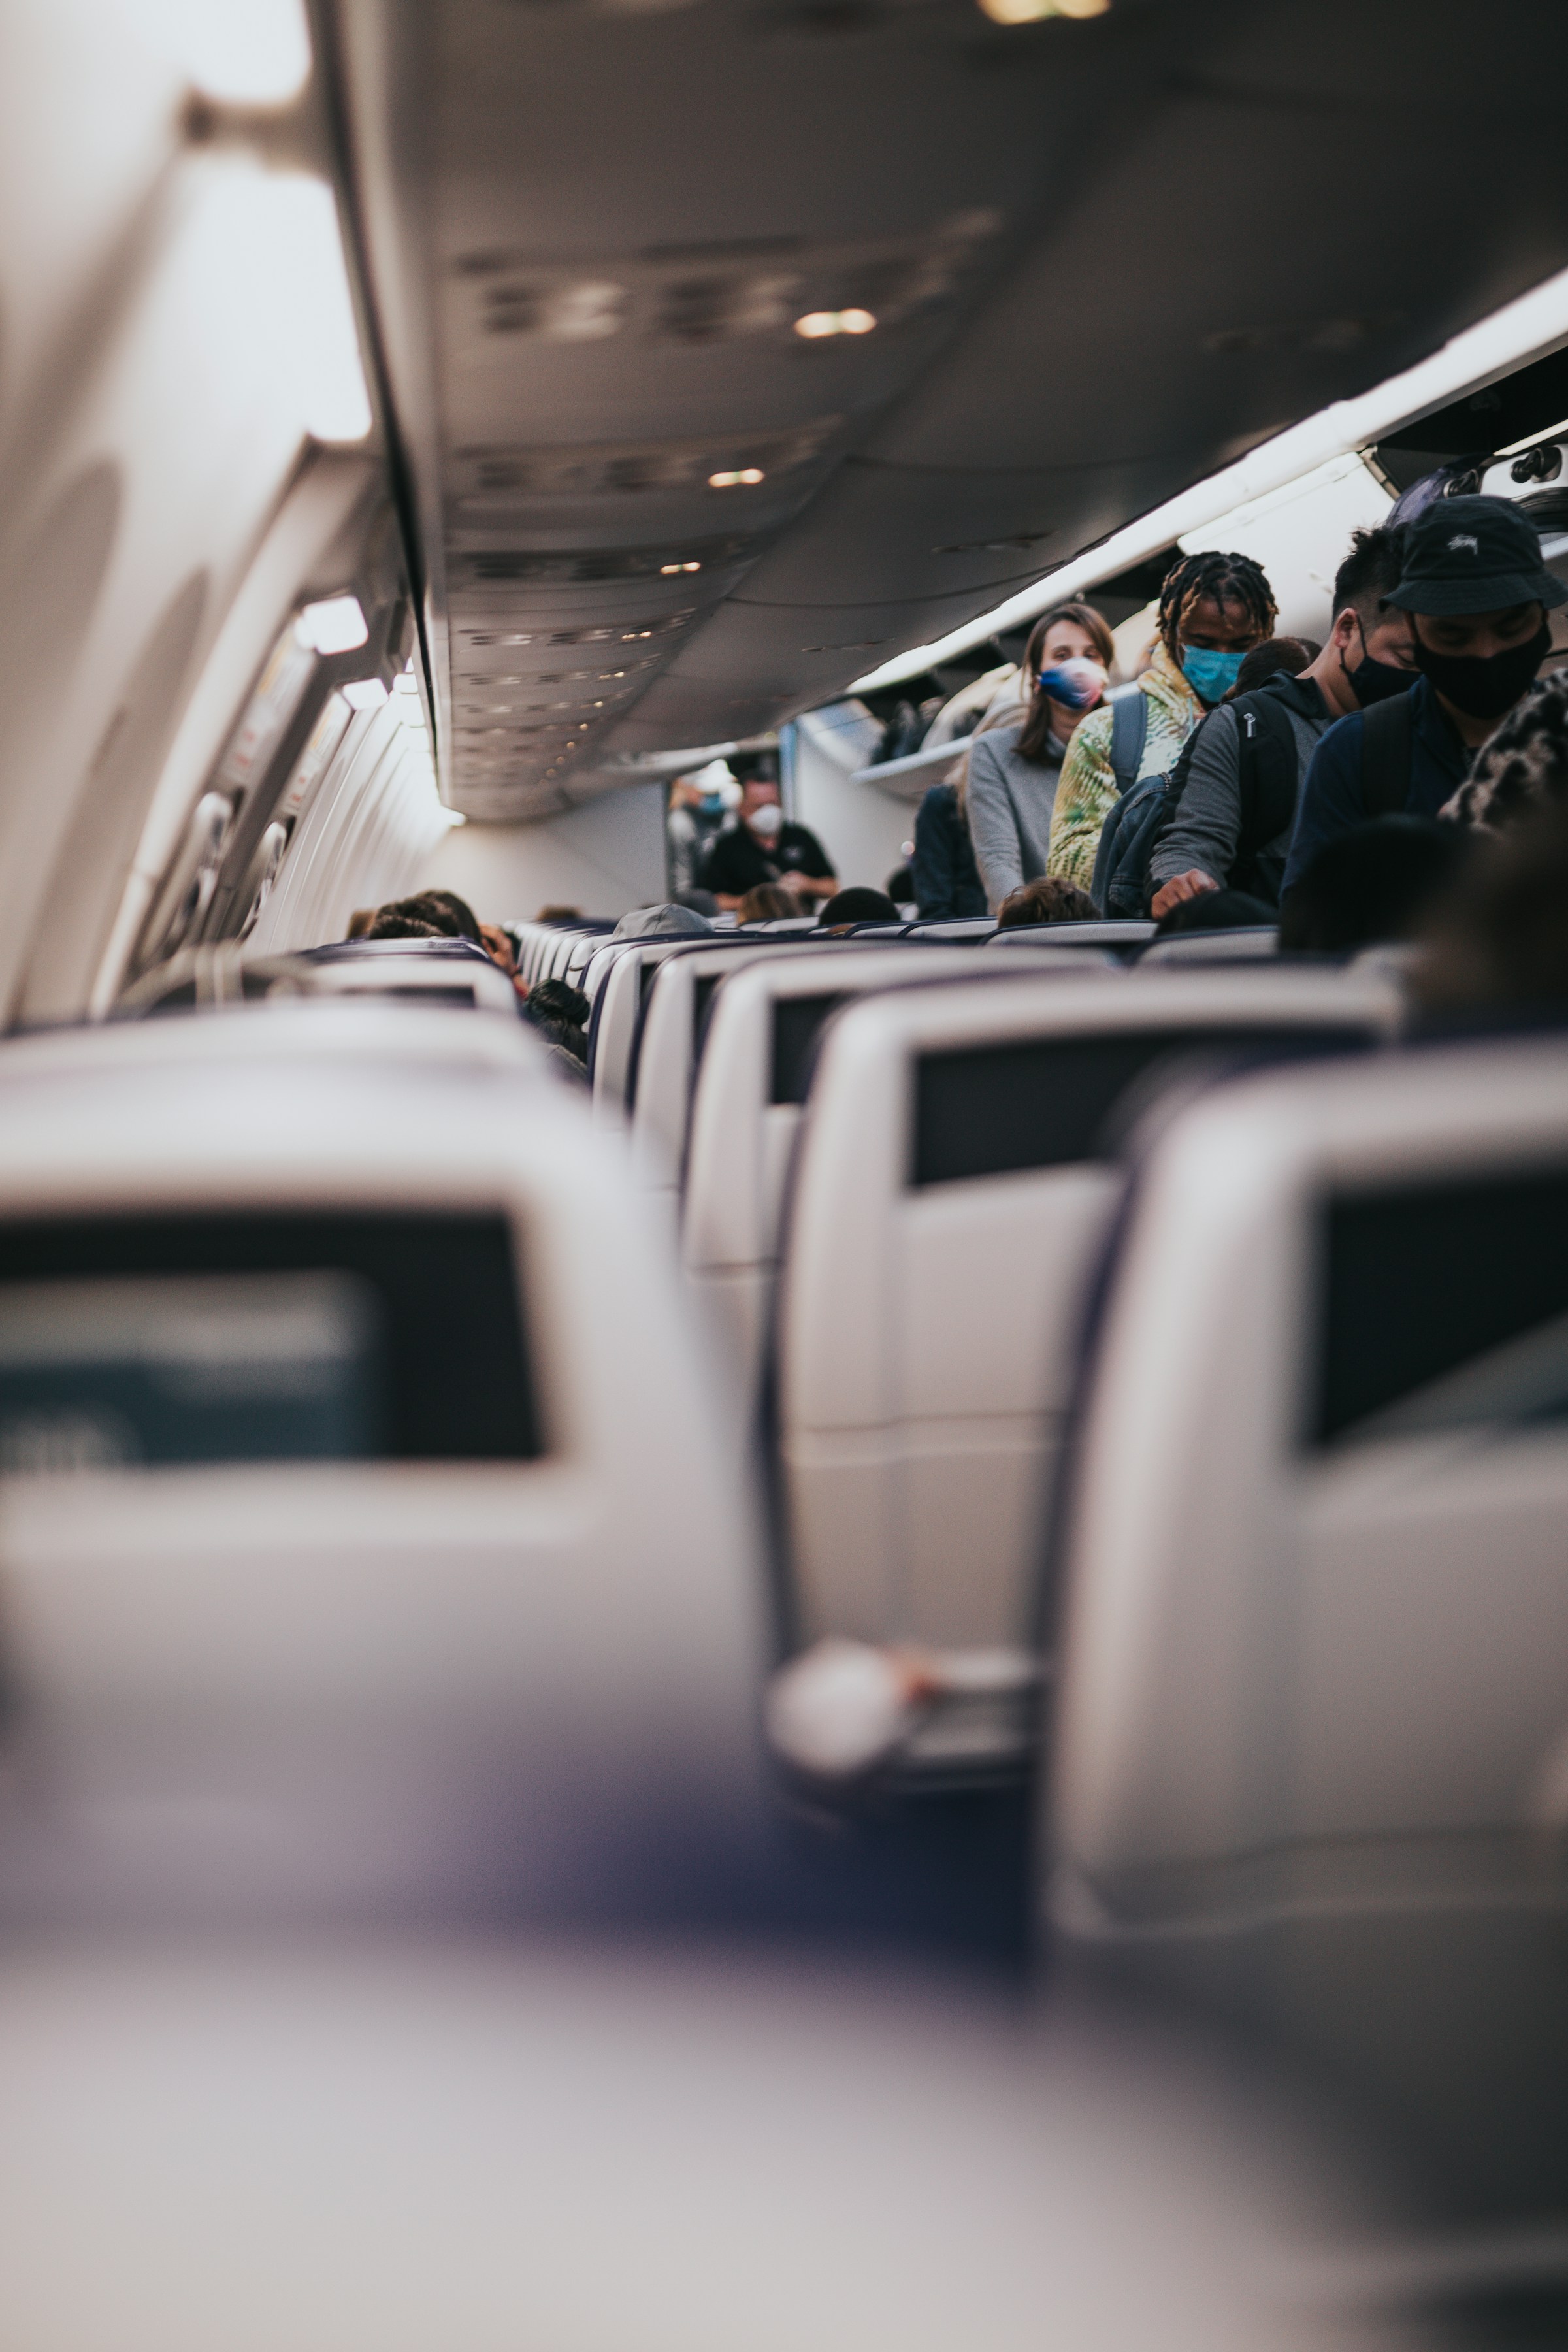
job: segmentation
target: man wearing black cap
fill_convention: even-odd
[[[1434,817],[1466,778],[1474,753],[1532,684],[1552,641],[1548,610],[1568,600],[1568,587],[1542,565],[1536,530],[1516,506],[1495,497],[1468,496],[1437,500],[1409,527],[1402,576],[1385,601],[1411,614],[1418,678],[1412,690],[1342,719],[1323,735],[1308,770],[1283,883],[1288,895],[1324,843],[1375,816],[1401,813]]]

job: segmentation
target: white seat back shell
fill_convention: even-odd
[[[1344,1034],[1348,1045],[1395,1027],[1400,1000],[1387,985],[1353,983],[1339,973],[1168,974],[1142,982],[1122,971],[972,988],[899,990],[846,1010],[825,1039],[801,1139],[779,1296],[779,1442],[788,1501],[800,1633],[954,1645],[1020,1645],[1029,1639],[1040,1515],[1069,1408],[1085,1288],[1120,1192],[1121,1177],[1093,1139],[1121,1090],[1167,1052],[1286,1032]]]

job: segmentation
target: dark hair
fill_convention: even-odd
[[[1085,919],[1098,919],[1100,911],[1093,899],[1083,889],[1058,877],[1042,877],[1023,885],[1005,897],[997,911],[997,928],[1013,928]]]
[[[424,893],[385,904],[377,913],[377,921],[388,917],[397,917],[426,924],[434,930],[445,936],[455,938],[465,936],[453,911],[433,893]]]
[[[781,884],[764,883],[754,887],[743,896],[736,910],[737,924],[742,924],[788,919],[802,912],[797,898]]]
[[[1272,677],[1283,673],[1295,677],[1310,667],[1322,650],[1312,641],[1289,635],[1270,638],[1250,651],[1243,659],[1235,686],[1226,697],[1226,701],[1258,688]]]
[[[425,904],[432,904],[445,910],[457,923],[459,935],[478,944],[483,943],[479,921],[468,904],[456,893],[443,887],[430,887],[416,895],[416,898],[407,902],[411,908]]]
[[[1174,904],[1156,923],[1156,936],[1275,925],[1276,909],[1263,900],[1236,889],[1225,888],[1205,892]]]
[[[1332,592],[1332,612],[1335,618],[1347,607],[1354,607],[1363,623],[1380,614],[1403,572],[1406,529],[1403,524],[1358,530],[1352,533],[1350,551],[1337,571]]]
[[[437,939],[454,935],[439,929],[433,923],[405,914],[394,906],[379,910],[365,937],[373,940],[404,939]]]
[[[1254,559],[1240,553],[1209,551],[1184,557],[1167,574],[1160,593],[1158,625],[1160,637],[1172,659],[1176,660],[1182,629],[1195,604],[1205,597],[1212,598],[1222,608],[1227,604],[1239,604],[1254,626],[1265,635],[1272,633],[1277,617],[1277,604],[1266,575]]]
[[[587,996],[557,977],[537,982],[529,992],[524,1006],[526,1015],[552,1043],[561,1045],[579,1063],[586,1064],[586,1025],[591,1009]]]
[[[1052,628],[1061,622],[1072,623],[1091,636],[1096,657],[1108,671],[1114,662],[1115,647],[1111,632],[1102,614],[1086,602],[1073,601],[1052,608],[1036,623],[1026,646],[1021,669],[1025,677],[1036,676],[1042,647]],[[1031,698],[1028,713],[1015,747],[1019,757],[1041,764],[1052,734],[1050,698],[1037,687]]]
[[[821,907],[818,918],[819,926],[826,927],[863,922],[898,922],[902,919],[895,904],[885,893],[866,886],[853,886],[839,891]]]
[[[1472,850],[1474,836],[1455,823],[1394,814],[1359,825],[1324,843],[1284,900],[1280,914],[1280,947],[1285,950],[1341,952],[1414,938],[1435,901],[1456,882]]]
[[[376,919],[378,909],[373,908],[356,909],[351,916],[345,937],[348,940],[353,940],[366,936]]]

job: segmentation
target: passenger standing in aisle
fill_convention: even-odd
[[[972,742],[962,800],[986,903],[993,911],[1016,888],[1045,873],[1055,803],[1067,750],[1085,715],[1100,700],[1114,656],[1114,643],[1104,618],[1089,604],[1070,602],[1042,616],[1029,638],[1021,672],[1031,687],[1029,704],[1014,723],[990,729]]]
[[[694,773],[678,778],[672,785],[667,820],[668,887],[673,898],[688,894],[700,887],[700,877],[709,850],[723,822],[727,810],[740,805],[741,785],[726,761],[717,758]]]
[[[1151,854],[1152,913],[1157,920],[1186,899],[1226,887],[1241,889],[1277,906],[1305,775],[1318,744],[1336,719],[1412,687],[1415,675],[1409,617],[1387,601],[1401,575],[1405,534],[1400,529],[1358,530],[1333,584],[1333,630],[1320,655],[1296,677],[1280,674],[1211,714],[1191,741],[1186,781],[1170,828]]]
[[[1142,778],[1170,772],[1193,730],[1235,685],[1245,654],[1272,634],[1277,607],[1268,582],[1258,564],[1243,554],[1207,551],[1186,557],[1168,573],[1160,595],[1157,650],[1137,685],[1146,702],[1146,725],[1136,772],[1119,782],[1111,762],[1112,710],[1097,710],[1079,728],[1064,762],[1052,820],[1047,872],[1091,890],[1101,827],[1122,790]]]
[[[840,886],[826,853],[813,831],[784,818],[777,782],[765,777],[752,777],[743,785],[738,822],[725,825],[710,845],[701,873],[701,886],[714,894],[721,909],[735,911],[748,892],[764,883],[781,883],[801,901],[801,911],[807,911],[814,901],[831,898]]]
[[[1507,499],[1474,495],[1437,500],[1407,528],[1402,576],[1387,601],[1412,615],[1414,659],[1421,675],[1407,694],[1342,719],[1323,736],[1308,772],[1285,877],[1287,896],[1327,842],[1377,815],[1398,814],[1435,817],[1466,781],[1475,752],[1529,690],[1552,644],[1549,610],[1568,601],[1568,588],[1543,564],[1533,523]]]
[[[931,786],[922,798],[915,821],[912,865],[913,891],[920,917],[926,919],[959,919],[982,917],[987,912],[986,898],[956,784],[947,782]]]

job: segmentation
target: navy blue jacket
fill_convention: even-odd
[[[1362,787],[1362,734],[1364,715],[1359,710],[1338,720],[1321,738],[1308,768],[1283,883],[1285,892],[1293,888],[1319,849],[1334,837],[1368,820]],[[1473,756],[1441,707],[1429,682],[1421,677],[1410,690],[1412,726],[1411,781],[1405,811],[1412,815],[1435,816],[1468,775]]]
[[[950,783],[931,786],[921,801],[915,823],[912,869],[916,899],[921,918],[963,918],[985,915],[987,903],[967,825],[958,809],[955,788]]]

